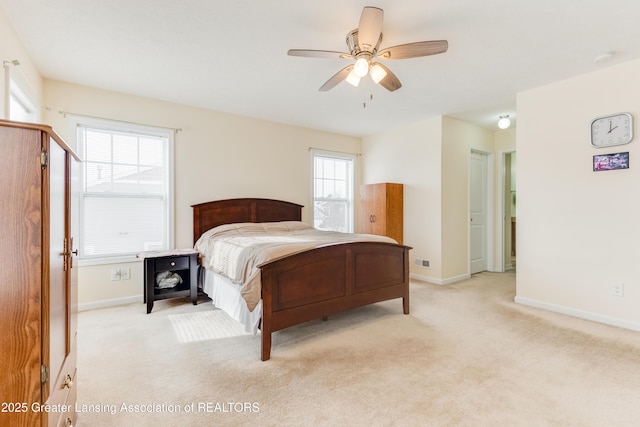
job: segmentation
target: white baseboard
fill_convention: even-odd
[[[138,296],[133,296],[121,298],[84,303],[78,304],[78,311],[84,311],[97,309],[117,306],[121,305],[125,305],[135,303],[143,303],[143,295]]]
[[[539,301],[527,298],[516,296],[513,302],[562,314],[580,318],[600,323],[632,330],[636,331],[640,331],[640,323],[630,321],[599,314],[576,309],[572,308]]]
[[[456,276],[445,279],[444,279],[442,284],[444,285],[453,283],[464,280],[468,279],[472,276],[469,274],[464,274],[462,275]]]
[[[440,285],[445,285],[449,284],[470,278],[470,275],[468,274],[457,276],[451,278],[443,279],[439,279],[431,277],[420,275],[414,273],[410,273],[410,278],[421,281],[435,284]]]

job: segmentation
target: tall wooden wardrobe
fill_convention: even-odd
[[[360,187],[361,218],[360,225],[360,229],[362,233],[381,235],[391,237],[401,244],[403,243],[403,185],[396,183],[378,183],[376,184],[365,184]]]
[[[73,237],[76,231],[77,186],[72,182],[79,159],[62,139],[48,126],[13,122],[0,120],[0,253],[2,261],[0,268],[0,399],[3,403],[0,413],[0,426],[67,426],[75,423],[76,386],[77,275]]]

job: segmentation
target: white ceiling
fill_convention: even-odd
[[[446,115],[493,129],[500,114],[515,116],[516,93],[640,57],[640,0],[390,0],[386,1],[332,0],[107,0],[0,0],[1,4],[43,77],[247,116],[350,135],[364,136],[436,115]],[[317,90],[332,75],[349,63],[345,60],[287,57],[288,48],[346,51],[345,35],[357,26],[363,6],[375,6],[385,9],[382,48],[414,41],[448,39],[450,49],[442,55],[384,62],[402,81],[404,87],[392,93],[368,81],[355,88],[344,82],[327,93]],[[594,57],[609,51],[616,52],[612,60],[595,64]]]

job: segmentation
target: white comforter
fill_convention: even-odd
[[[361,241],[370,241],[396,243],[393,239],[383,236],[334,232],[317,230],[309,225],[298,221],[284,221],[284,222],[228,224],[216,227],[204,233],[195,244],[195,248],[202,256],[204,266],[209,269],[228,278],[233,282],[241,285],[241,293],[250,311],[254,310],[261,297],[261,281],[259,265],[280,257],[328,244]]]

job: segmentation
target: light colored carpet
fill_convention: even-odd
[[[515,274],[480,273],[465,281],[445,286],[416,282],[411,283],[411,315],[402,315],[401,300],[385,302],[330,317],[328,321],[314,321],[275,333],[271,361],[260,362],[260,336],[243,335],[240,328],[207,302],[194,307],[185,299],[158,301],[148,316],[143,303],[81,313],[79,318],[78,407],[82,409],[77,424],[82,427],[122,425],[153,426],[258,425],[299,426],[339,425],[372,426],[412,425],[437,426],[637,426],[640,422],[640,334],[515,304]]]
[[[180,343],[199,341],[205,341],[236,337],[251,334],[244,332],[244,327],[221,310],[213,310],[197,311],[187,313],[171,314],[168,317],[172,325],[176,337]]]

